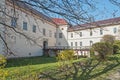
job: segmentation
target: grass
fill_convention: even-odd
[[[82,73],[82,68],[81,70],[79,63],[77,66],[76,70],[78,70],[78,72],[74,78],[74,79],[70,76],[74,76],[72,75],[74,74],[70,74],[70,70],[71,72],[75,72],[75,69],[72,65],[72,69],[71,67],[67,72],[63,69],[63,72],[56,73],[58,69],[58,64],[56,58],[52,57],[38,57],[26,58],[10,59],[7,61],[7,65],[6,68],[2,69],[2,71],[0,71],[0,78],[1,78],[0,80],[38,80],[37,79],[41,72],[50,72],[52,73],[48,76],[51,77],[49,76],[54,77],[56,77],[56,79],[62,78],[60,79],[62,80],[66,78],[66,80],[86,80],[88,79],[81,79],[84,77],[89,77],[85,74],[92,75],[90,79],[93,80],[104,80],[106,77],[107,76],[111,74],[116,71],[120,67],[120,63],[119,64],[116,60],[116,58],[120,61],[120,55],[117,56],[111,57],[109,57],[109,60],[104,62],[99,62],[101,63],[97,65],[94,69],[89,72],[88,73],[88,69],[87,67],[85,71],[83,68],[84,71],[84,73]],[[98,61],[94,60],[90,63],[87,59],[83,58],[78,59],[80,60],[76,60],[73,62],[84,62],[84,63],[88,62],[90,66],[92,66],[96,64],[97,62]],[[69,78],[67,78],[65,77],[66,73],[69,75],[70,75]],[[37,77],[35,78],[33,79],[33,77]],[[84,68],[85,66],[82,67]]]
[[[30,65],[35,65],[46,64],[58,62],[57,61],[55,57],[32,57],[30,58],[21,58],[11,59],[7,60],[7,64],[6,68],[15,67],[25,66]]]
[[[24,76],[22,77],[29,75],[33,73],[36,73],[48,70],[56,67],[57,66],[57,62],[56,58],[50,57],[34,57],[30,58],[22,58],[14,59],[10,59],[7,61],[7,65],[5,69],[4,67],[4,72],[8,73],[7,74],[5,77],[7,78],[5,79],[9,79],[13,78],[13,79],[20,76],[20,77]]]

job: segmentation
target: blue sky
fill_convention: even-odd
[[[120,7],[117,6],[112,4],[109,0],[90,0],[94,2],[91,2],[94,4],[96,8],[93,10],[88,9],[88,13],[93,16],[94,16],[95,21],[107,19],[111,18],[120,17]],[[56,15],[52,16],[55,17],[61,18],[59,17],[61,16]],[[119,1],[120,3],[120,0],[118,0]]]
[[[109,0],[95,0],[96,2],[95,6],[96,4],[96,10],[91,13],[93,16],[94,14],[95,20],[102,20],[116,17],[120,17],[120,7],[117,6],[110,3]],[[118,0],[118,1],[119,1],[120,0]],[[113,14],[114,14],[114,15],[113,16]]]
[[[86,7],[85,5],[85,7],[88,13],[89,14],[92,16],[94,16],[95,21],[107,19],[116,17],[120,17],[120,7],[117,6],[112,4],[112,3],[109,2],[109,0],[89,0],[87,1],[91,1],[91,4],[92,2],[95,6],[95,9],[91,10],[87,8]],[[50,15],[51,17],[62,18],[62,17],[56,14],[51,14],[50,12]],[[120,0],[116,0],[119,1],[120,3]],[[38,10],[40,11],[42,10],[39,10],[39,7]]]

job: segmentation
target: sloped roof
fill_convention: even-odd
[[[57,18],[52,18],[53,22],[54,22],[58,25],[67,25],[68,24],[66,20],[65,19]]]
[[[79,30],[92,28],[106,26],[111,25],[120,24],[120,17],[116,17],[118,18],[113,18],[105,20],[98,21],[84,24],[76,25],[69,28],[68,31],[75,31]]]

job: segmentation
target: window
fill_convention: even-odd
[[[117,28],[113,28],[113,32],[116,33],[117,32]]]
[[[80,32],[80,37],[82,37],[82,32]]]
[[[37,26],[33,25],[33,32],[36,33],[36,27]]]
[[[73,33],[71,33],[71,38],[73,38]]]
[[[62,38],[62,33],[59,33],[59,38]]]
[[[43,28],[43,35],[46,36],[46,29]]]
[[[56,39],[57,37],[57,35],[55,31],[54,36]]]
[[[23,22],[23,30],[27,30],[27,22]]]
[[[75,46],[77,46],[77,42],[75,42]]]
[[[94,35],[93,34],[91,29],[90,32],[90,36]]]
[[[100,35],[104,34],[103,33],[103,30],[100,28]]]
[[[93,42],[94,41],[90,41],[90,46],[92,46]]]
[[[80,42],[80,46],[82,46],[82,42]]]
[[[52,31],[50,29],[49,33],[49,37],[52,37]]]
[[[12,27],[16,27],[17,25],[17,18],[13,17],[11,19],[11,25]]]
[[[71,46],[73,46],[73,42],[71,42]]]
[[[58,44],[59,45],[61,45],[60,41]]]

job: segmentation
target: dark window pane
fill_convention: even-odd
[[[23,30],[27,30],[27,22],[23,22]]]
[[[59,33],[59,38],[62,38],[62,33]]]
[[[43,35],[46,36],[46,29],[43,29]]]
[[[13,17],[11,19],[11,25],[12,27],[16,27],[17,25],[17,18]]]
[[[36,32],[36,27],[37,26],[33,25],[33,32],[37,33]]]

